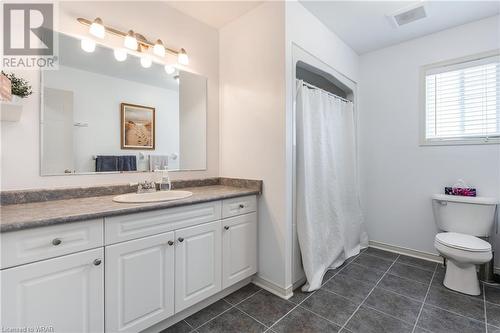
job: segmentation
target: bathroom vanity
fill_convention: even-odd
[[[223,291],[255,274],[257,270],[257,199],[260,189],[221,185],[190,187],[193,194],[190,198],[166,202],[142,204],[127,204],[112,202],[113,195],[10,205],[2,207],[1,241],[2,327],[53,327],[55,332],[139,332],[176,315],[187,314],[194,305],[217,295],[224,296]]]

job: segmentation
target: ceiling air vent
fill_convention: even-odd
[[[417,4],[410,7],[406,7],[388,16],[397,28],[399,27],[421,19],[427,17],[425,6],[422,2]]]

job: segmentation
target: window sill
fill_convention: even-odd
[[[475,138],[473,139],[454,139],[444,140],[446,139],[441,140],[437,139],[425,140],[425,139],[420,141],[419,146],[451,146],[474,145],[500,145],[500,138],[491,138],[487,140],[479,138]]]

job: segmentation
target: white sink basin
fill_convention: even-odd
[[[113,201],[121,203],[144,203],[157,202],[177,200],[186,198],[192,196],[193,193],[189,191],[172,190],[170,191],[160,191],[148,193],[132,193],[115,196],[113,199]]]

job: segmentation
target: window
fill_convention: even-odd
[[[423,69],[424,76],[425,94],[424,108],[425,108],[424,144],[500,143],[500,54],[491,55],[465,61],[448,63],[444,65],[430,66]]]

